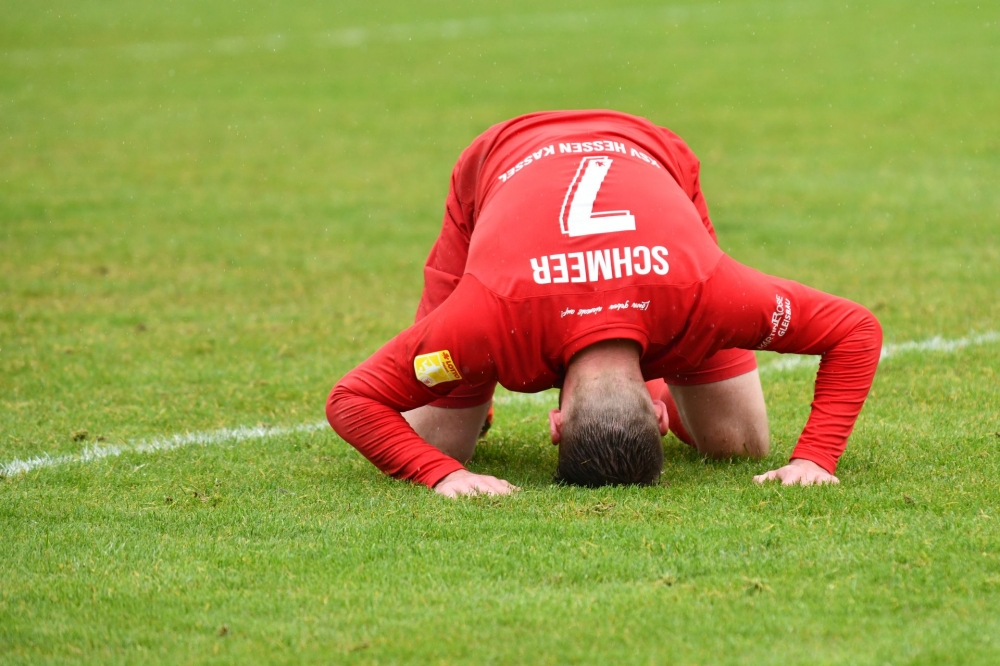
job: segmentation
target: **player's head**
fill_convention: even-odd
[[[640,374],[638,346],[628,341],[611,341],[586,348],[571,360],[560,398],[560,409],[550,412],[550,427],[553,443],[559,444],[559,458],[556,479],[562,482],[589,487],[633,484],[648,485],[656,482],[662,469],[663,453],[661,437],[667,429],[666,409],[662,402],[652,400]]]

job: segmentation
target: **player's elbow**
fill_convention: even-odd
[[[871,324],[873,331],[873,338],[880,351],[883,343],[883,330],[881,324],[873,313],[869,312],[871,319]]]
[[[351,393],[344,385],[343,379],[334,386],[329,395],[326,404],[326,416],[329,423],[334,430],[342,436],[342,419],[344,411],[344,405]]]
[[[858,328],[861,330],[866,337],[868,345],[866,345],[871,352],[881,354],[883,339],[883,329],[878,319],[871,311],[866,308],[862,308],[862,319]]]

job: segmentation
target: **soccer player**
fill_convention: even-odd
[[[559,446],[557,479],[586,486],[655,483],[663,466],[662,436],[669,428],[707,457],[766,456],[769,443],[766,409],[752,349],[822,355],[811,413],[788,464],[754,478],[793,484],[836,483],[835,469],[872,383],[881,350],[881,329],[873,314],[858,304],[740,265],[719,248],[699,183],[699,162],[680,137],[641,118],[607,110],[533,113],[491,127],[463,152],[453,171],[442,230],[424,268],[425,288],[415,322],[334,386],[325,408],[332,427],[384,473],[426,485],[442,495],[505,494],[518,490],[506,481],[466,470],[498,382],[512,391],[535,392],[560,386],[560,406],[549,414],[551,440]]]

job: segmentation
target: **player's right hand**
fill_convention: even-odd
[[[506,481],[492,476],[475,474],[463,469],[454,472],[446,476],[434,486],[434,492],[449,497],[481,494],[490,495],[508,495],[521,489]]]

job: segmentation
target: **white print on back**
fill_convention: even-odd
[[[583,158],[577,171],[566,193],[560,214],[560,225],[562,233],[572,237],[626,231],[632,231],[636,229],[635,217],[627,210],[596,212],[592,211],[599,191],[613,163],[612,158],[605,156],[589,156]]]
[[[657,168],[662,168],[657,161],[642,151],[632,146],[628,146],[622,142],[607,140],[592,140],[581,142],[559,142],[558,147],[558,154],[573,153],[598,153],[602,152],[626,154],[639,159]],[[503,173],[499,174],[497,178],[501,183],[505,183],[516,174],[529,165],[537,162],[545,157],[556,154],[555,144],[550,144],[528,154]]]
[[[537,284],[585,283],[630,277],[634,274],[646,275],[652,272],[658,275],[666,275],[669,271],[669,265],[667,261],[668,251],[664,246],[637,246],[631,247],[605,249],[582,252],[560,253],[530,258],[533,281]]]
[[[581,153],[604,152],[618,152],[626,155],[625,144],[620,142],[598,140],[594,141],[579,142],[559,143],[559,153]]]
[[[616,303],[612,304],[607,307],[607,311],[617,311],[626,310],[630,308],[644,311],[648,309],[650,304],[649,300],[641,302],[631,302],[627,300],[622,303]],[[560,318],[564,318],[569,315],[586,316],[584,315],[598,314],[604,309],[602,305],[597,307],[579,309],[567,308],[560,312]]]
[[[498,179],[502,182],[506,182],[510,178],[522,169],[534,162],[536,162],[546,156],[555,155],[555,150],[554,145],[549,145],[538,150],[526,156],[506,172],[499,175]]]

